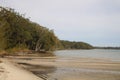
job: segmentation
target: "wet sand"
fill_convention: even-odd
[[[85,58],[67,58],[51,57],[21,57],[17,56],[19,57],[12,57],[6,58],[10,61],[19,65],[23,68],[31,72],[44,80],[120,80],[120,62],[118,61],[113,61],[106,59],[101,59]]]

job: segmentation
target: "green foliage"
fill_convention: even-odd
[[[13,10],[14,9],[0,7],[0,41],[1,39],[0,45],[0,49],[4,49],[5,50],[17,47],[18,48],[27,48],[33,50],[39,51],[43,50],[46,51],[53,50],[57,47],[55,47],[57,43],[55,42],[59,42],[59,41],[55,35],[54,35],[53,31],[50,30],[45,27],[41,26],[40,25],[30,21],[29,19],[25,18],[21,15]]]
[[[90,44],[82,42],[73,42],[69,41],[61,40],[61,43],[62,49],[93,49],[93,48]]]
[[[92,46],[86,43],[80,42],[61,41],[56,37],[53,31],[54,30],[49,30],[49,29],[38,24],[33,22],[28,19],[23,17],[23,16],[16,12],[12,9],[10,8],[6,8],[0,7],[0,50],[7,50],[11,51],[13,48],[14,52],[15,50],[19,50],[28,49],[38,51],[52,51],[56,49],[89,49],[93,48]]]

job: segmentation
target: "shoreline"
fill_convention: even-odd
[[[0,61],[1,59],[2,63],[0,63],[0,70],[1,68],[0,75],[0,80],[44,80],[40,78],[28,71],[19,67],[20,66],[17,66],[13,63],[6,59],[4,59],[0,58]]]
[[[64,58],[62,59],[58,57],[38,57],[30,56],[32,57],[22,56],[14,56],[12,57],[7,57],[7,60],[13,63],[17,64],[18,67],[21,67],[28,71],[32,72],[34,74],[40,78],[42,78],[44,80],[105,80],[103,79],[110,80],[120,80],[120,62],[112,61],[107,59],[87,58],[71,59],[73,58],[68,59]],[[93,76],[95,77],[92,77]]]

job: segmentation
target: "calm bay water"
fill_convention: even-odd
[[[34,58],[28,61],[28,59],[26,62],[24,61],[18,64],[23,64],[25,68],[26,68],[32,72],[39,77],[43,78],[43,80],[120,80],[120,50],[96,49],[92,49],[94,50],[64,50],[56,51],[54,52],[57,57],[58,58],[42,58],[40,57]],[[30,63],[31,61],[31,65]],[[34,63],[35,61],[35,65]],[[109,59],[111,60],[108,60]]]
[[[54,52],[56,56],[60,57],[61,58],[82,58],[80,57],[85,58],[101,58],[115,60],[120,61],[120,50],[116,50],[106,49],[93,49],[91,50],[62,50]]]

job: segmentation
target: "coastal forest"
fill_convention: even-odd
[[[21,14],[17,12],[13,9],[9,8],[0,7],[0,50],[3,50],[16,49],[14,48],[19,49],[25,49],[37,51],[53,51],[59,49],[91,49],[93,48],[90,44],[82,42],[74,42],[62,40],[58,39],[53,30],[51,30],[45,27],[40,25],[37,23],[30,21],[30,19],[29,18],[25,18],[24,15]]]

